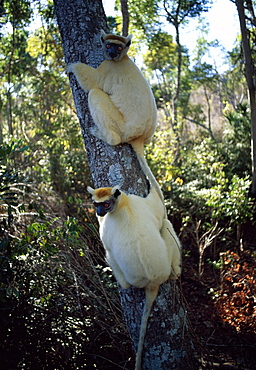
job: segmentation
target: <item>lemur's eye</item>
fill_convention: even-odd
[[[122,46],[118,46],[117,50],[118,49],[120,52],[121,50],[122,52],[123,48]]]
[[[109,208],[110,204],[109,202],[104,202],[104,206],[105,208]]]
[[[108,45],[107,43],[106,48],[109,49],[110,47],[109,43]]]

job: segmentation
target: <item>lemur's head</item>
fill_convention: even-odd
[[[95,189],[92,188],[88,186],[87,189],[90,194],[92,194],[93,204],[95,206],[97,215],[102,217],[106,215],[106,214],[114,211],[116,207],[118,198],[121,194],[121,191],[119,190],[119,186],[111,187],[106,187]]]
[[[102,29],[101,33],[101,37],[100,37],[102,45],[105,58],[105,59],[110,60],[118,61],[122,60],[123,56],[126,55],[131,44],[132,35],[125,37],[112,34],[106,34]]]

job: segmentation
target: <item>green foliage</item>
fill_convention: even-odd
[[[239,105],[236,112],[232,111],[226,112],[228,126],[222,142],[217,142],[209,138],[200,138],[196,143],[188,141],[186,146],[181,148],[181,167],[176,167],[172,165],[175,154],[171,149],[175,147],[172,132],[164,126],[156,134],[151,145],[147,147],[147,159],[166,196],[172,199],[169,205],[172,214],[181,215],[183,220],[202,220],[201,228],[204,232],[217,221],[236,225],[254,220],[256,208],[253,200],[248,196],[250,187],[250,125],[247,106]]]
[[[130,17],[130,22],[132,27],[134,27],[139,30],[143,30],[147,35],[151,30],[152,26],[152,24],[158,20],[157,8],[158,2],[157,0],[148,0],[142,1],[138,0],[134,1],[134,0],[130,1],[128,1],[128,5]]]
[[[147,146],[145,148],[147,160],[157,180],[162,186],[164,191],[168,190],[170,187],[170,182],[175,174],[179,171],[173,164],[174,154],[174,149],[172,152],[171,148],[174,148],[175,140],[172,130],[167,128],[167,123],[157,130],[153,138],[151,143]]]
[[[11,142],[10,144],[0,145],[0,207],[2,207],[2,211],[7,213],[3,215],[2,222],[3,228],[1,234],[3,235],[5,229],[7,225],[10,226],[12,222],[13,218],[13,214],[18,210],[22,210],[23,204],[18,204],[18,196],[21,190],[26,184],[21,182],[21,176],[14,166],[16,155],[25,151],[28,147],[20,147],[20,143]]]
[[[228,188],[227,197],[224,197],[221,203],[220,203],[218,212],[216,212],[216,217],[221,211],[223,215],[230,218],[231,222],[237,223],[244,223],[249,220],[252,221],[254,220],[256,208],[253,200],[248,195],[249,190],[251,182],[249,177],[244,178],[240,178],[236,175],[234,175]]]
[[[3,86],[5,90],[12,87],[3,85],[3,82],[7,82],[10,84],[16,84],[12,86],[15,90],[16,93],[20,87],[21,79],[25,77],[26,74],[30,74],[33,69],[34,63],[34,59],[26,51],[27,44],[28,32],[23,29],[17,29],[14,34],[9,34],[1,38],[0,53],[0,70],[3,74],[3,78],[1,82],[1,86]]]
[[[5,36],[1,45],[1,53],[4,57],[0,63],[0,71],[7,77],[2,82],[2,93],[1,97],[2,109],[2,121],[1,130],[2,136],[10,134],[14,138],[22,137],[29,146],[28,156],[20,157],[20,166],[25,170],[27,175],[31,176],[39,182],[49,183],[65,197],[68,193],[85,187],[85,182],[89,176],[88,167],[82,142],[81,132],[74,113],[71,93],[67,78],[64,72],[65,68],[60,36],[55,23],[46,23],[43,28],[37,30],[30,35],[23,30],[15,30],[16,33]],[[48,7],[41,6],[40,14],[46,17],[48,21],[51,14],[52,1]],[[10,57],[10,62],[6,65],[6,58]],[[8,73],[4,74],[7,67]]]
[[[206,133],[199,135],[195,141],[189,140],[182,143],[180,154],[181,163],[178,167],[172,165],[175,155],[174,146],[170,135],[167,140],[166,131],[156,133],[156,140],[152,145],[147,157],[152,168],[158,180],[162,186],[166,199],[170,199],[167,203],[168,212],[181,228],[181,236],[186,252],[188,244],[193,254],[199,254],[199,273],[203,273],[203,260],[216,261],[219,253],[235,246],[241,242],[241,225],[251,224],[255,223],[256,208],[255,199],[249,197],[251,184],[250,161],[250,125],[247,105],[239,105],[236,111],[226,110],[225,114],[227,118],[225,134],[220,142],[207,137]],[[208,251],[208,247],[215,245],[213,255]],[[211,263],[212,267],[219,264],[215,264]]]
[[[107,23],[109,30],[110,33],[118,33],[117,30],[117,29],[120,25],[120,24],[115,17],[111,16],[107,16]]]
[[[33,33],[28,39],[27,45],[26,52],[38,61],[38,69],[43,67],[48,70],[53,68],[56,74],[60,75],[65,67],[63,51],[61,43],[61,38],[57,26],[53,23],[49,23],[47,28],[43,27],[36,30]]]
[[[165,32],[159,31],[149,36],[147,42],[148,46],[148,50],[146,56],[144,57],[145,63],[151,70],[163,70],[169,71],[172,67],[175,51],[176,46],[173,42],[173,36]]]
[[[147,38],[148,49],[144,56],[144,60],[148,72],[152,78],[152,87],[158,108],[162,108],[169,122],[170,126],[174,126],[173,113],[173,106],[176,95],[177,81],[177,67],[178,63],[177,46],[173,41],[172,36],[165,32],[160,31],[156,31]],[[183,117],[187,115],[189,95],[191,91],[191,75],[188,69],[189,61],[186,48],[182,48],[183,57],[182,60],[182,70],[180,82],[180,98],[178,103],[179,111],[179,122],[182,122]]]
[[[10,22],[14,28],[20,27],[25,25],[29,22],[32,11],[31,10],[30,3],[32,3],[28,0],[5,0],[1,2],[1,12],[0,25],[7,24],[5,23]]]
[[[236,174],[242,177],[251,174],[251,137],[250,124],[251,126],[249,108],[247,104],[239,104],[235,111],[230,109],[226,108],[224,112],[226,119],[227,117],[228,125],[224,133],[223,144],[223,149],[222,149],[225,160],[228,164],[226,167],[226,172],[229,178],[235,173]]]
[[[40,210],[34,217],[18,238],[10,239],[3,238],[0,245],[0,285],[1,331],[0,335],[2,366],[6,368],[17,368],[21,367],[32,368],[81,368],[85,366],[92,367],[99,362],[94,357],[101,345],[102,335],[107,342],[116,343],[115,348],[120,347],[120,339],[123,335],[118,334],[121,321],[115,287],[110,269],[105,268],[103,259],[98,250],[100,246],[95,243],[95,234],[87,227],[74,218],[69,217],[63,221],[59,218],[49,219],[49,215]],[[99,363],[102,367],[108,363],[109,352],[102,349],[102,355],[106,358],[106,362],[100,359]],[[106,282],[103,288],[102,281]],[[119,357],[123,356],[120,351]]]
[[[198,16],[203,12],[205,12],[209,10],[208,4],[212,2],[208,0],[196,1],[198,0],[183,0],[179,1],[179,6],[177,6],[177,2],[174,0],[167,0],[165,3],[165,8],[167,11],[168,17],[167,15],[167,20],[172,23],[175,24],[175,22],[180,23],[182,23],[188,17],[189,17],[193,18]]]
[[[176,193],[175,199],[181,203],[181,208],[189,210],[193,209],[193,214],[201,218],[211,220],[215,218],[222,219],[228,218],[231,222],[242,223],[248,220],[253,220],[255,210],[252,201],[248,196],[250,185],[250,180],[245,167],[243,173],[235,173],[233,162],[233,157],[228,158],[223,155],[223,150],[228,151],[235,151],[233,145],[227,146],[227,142],[223,143],[223,147],[210,139],[208,139],[195,146],[191,149],[183,148],[183,162],[182,169],[179,173],[181,181],[172,181],[173,192]],[[224,157],[228,162],[223,161]],[[232,173],[229,169],[232,168]]]

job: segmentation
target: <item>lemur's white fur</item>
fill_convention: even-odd
[[[88,97],[89,107],[92,117],[97,127],[91,129],[92,134],[111,145],[117,145],[123,143],[130,143],[135,151],[139,160],[141,167],[153,186],[157,189],[159,196],[163,199],[162,193],[144,157],[144,144],[149,143],[153,134],[154,134],[157,122],[157,110],[155,100],[150,87],[140,70],[131,59],[126,55],[131,42],[132,35],[125,37],[114,35],[107,35],[102,30],[101,35],[102,46],[106,58],[97,69],[95,69],[85,64],[79,62],[68,65],[68,71],[74,73],[79,83],[84,90],[89,93]],[[111,59],[107,49],[107,45],[119,46],[122,50],[116,56]]]
[[[140,335],[136,358],[136,370],[140,368],[142,352],[148,317],[153,303],[158,293],[159,286],[169,278],[175,279],[181,274],[180,259],[180,242],[170,222],[165,218],[165,209],[163,204],[159,199],[156,189],[152,188],[148,196],[144,198],[131,194],[128,195],[119,190],[118,186],[111,188],[100,188],[95,190],[89,187],[87,189],[92,194],[95,206],[104,207],[106,201],[110,201],[109,211],[103,210],[104,217],[98,217],[100,228],[100,236],[106,251],[106,258],[122,288],[127,289],[131,285],[140,288],[145,288],[146,298],[140,331]]]

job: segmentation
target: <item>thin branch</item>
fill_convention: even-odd
[[[215,140],[215,138],[213,134],[211,129],[205,125],[188,117],[185,117],[185,119],[191,122],[196,124],[197,125],[201,127],[207,131],[208,131],[212,139]]]

